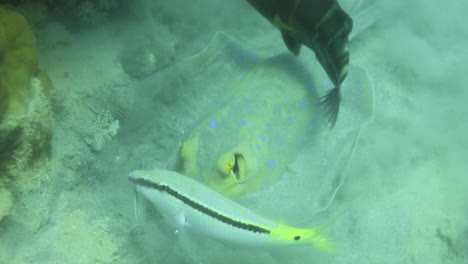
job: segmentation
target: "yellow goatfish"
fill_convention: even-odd
[[[129,180],[134,184],[136,191],[140,193],[150,201],[165,215],[173,217],[173,225],[178,228],[187,228],[187,230],[225,242],[251,246],[310,245],[320,250],[332,253],[337,250],[331,242],[320,233],[337,219],[336,218],[325,225],[313,229],[297,228],[266,218],[232,201],[202,184],[190,178],[176,172],[158,169],[150,171],[134,171],[129,174]]]

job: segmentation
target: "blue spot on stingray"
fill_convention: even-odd
[[[267,130],[271,128],[271,125],[267,123],[266,122],[265,127]]]
[[[315,87],[314,86],[310,86],[309,89],[309,91],[313,93],[314,91],[315,93]]]
[[[268,55],[270,56],[274,56],[275,54],[275,52],[274,51],[270,51]]]
[[[256,56],[257,55],[256,52],[249,50],[248,51],[251,55]]]
[[[245,71],[249,69],[247,68],[249,67],[245,66],[240,69],[243,71]]]
[[[276,164],[274,160],[269,160],[267,165],[268,165],[269,168],[275,168]]]
[[[240,75],[236,77],[235,80],[237,81],[242,79],[243,75]]]
[[[246,108],[245,112],[246,111],[248,113],[252,112],[251,111],[251,109],[250,108]]]
[[[315,126],[313,122],[310,122],[308,125],[308,129],[312,131],[313,129],[314,131]]]
[[[236,58],[241,61],[244,59],[244,56],[242,55],[240,55]]]
[[[261,148],[261,146],[257,144],[256,147],[257,150],[260,150]]]
[[[217,121],[214,120],[210,121],[209,126],[209,127],[214,129],[217,125]]]
[[[294,117],[290,117],[289,120],[290,123],[292,123],[296,120],[295,119]]]
[[[263,143],[266,139],[267,138],[263,135],[260,136],[261,141],[263,141]]]
[[[306,109],[307,108],[307,104],[305,103],[301,103],[300,105],[301,109]]]
[[[243,127],[247,125],[247,121],[243,120],[241,120],[240,126]]]
[[[282,145],[284,143],[284,139],[283,136],[277,136],[276,140],[277,144]]]
[[[257,62],[257,59],[256,58],[252,58],[251,61],[252,62]]]
[[[328,87],[329,85],[329,80],[328,79],[324,79],[323,82],[323,86]]]

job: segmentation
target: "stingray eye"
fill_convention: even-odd
[[[164,191],[167,191],[168,190],[168,186],[166,185],[161,185],[161,189]]]
[[[294,239],[294,240],[298,241],[296,240],[300,240],[301,237],[299,236],[295,236]]]

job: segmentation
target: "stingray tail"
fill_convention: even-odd
[[[336,87],[328,91],[325,95],[320,98],[320,102],[323,106],[328,123],[331,127],[332,129],[335,125],[337,120],[340,104],[341,99],[340,90],[339,86]]]

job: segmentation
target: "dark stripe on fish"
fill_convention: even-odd
[[[138,184],[142,186],[160,191],[165,192],[170,195],[196,210],[209,216],[224,223],[232,226],[238,228],[249,231],[262,234],[270,234],[270,230],[261,227],[235,220],[220,214],[200,204],[181,194],[175,190],[166,185],[162,185],[158,184],[146,179],[142,178],[135,179],[130,177],[130,181],[135,184]]]

